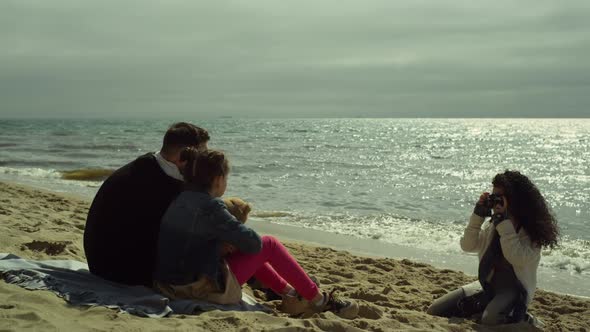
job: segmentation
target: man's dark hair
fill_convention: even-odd
[[[209,141],[210,137],[207,130],[186,122],[179,122],[173,124],[167,131],[163,140],[162,152],[166,154],[173,153],[185,147],[197,147]]]
[[[193,147],[187,147],[182,150],[180,156],[180,161],[186,163],[182,171],[186,186],[190,188],[202,190],[210,190],[215,177],[220,176],[227,176],[230,170],[229,162],[223,152],[214,150],[200,150]]]

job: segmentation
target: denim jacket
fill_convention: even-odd
[[[256,253],[261,250],[262,244],[260,237],[256,232],[238,221],[235,217],[228,212],[227,208],[221,199],[212,197],[205,192],[187,190],[181,193],[171,204],[164,215],[161,223],[158,241],[157,258],[154,274],[154,280],[160,282],[176,285],[184,285],[195,281],[202,276],[207,276],[217,281],[221,259],[220,255],[221,245],[224,242],[230,243],[243,253]]]

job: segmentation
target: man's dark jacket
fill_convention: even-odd
[[[84,234],[84,249],[91,273],[108,280],[130,285],[139,285],[152,286],[152,277],[157,249],[158,234],[162,217],[169,205],[183,189],[183,183],[165,174],[152,153],[141,156],[114,172],[103,184],[95,196],[89,211]]]

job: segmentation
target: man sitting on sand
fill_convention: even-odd
[[[156,251],[161,219],[169,205],[183,189],[183,179],[179,170],[184,163],[180,162],[179,154],[184,147],[206,148],[210,137],[206,130],[188,123],[181,122],[173,125],[166,132],[161,150],[156,153],[148,153],[117,170],[104,182],[94,198],[88,214],[84,235],[84,248],[90,272],[105,279],[123,284],[152,286],[152,274],[155,263]]]

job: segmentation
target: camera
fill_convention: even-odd
[[[494,194],[490,194],[487,198],[485,202],[484,201],[484,206],[485,206],[490,209],[497,205],[503,206],[504,205],[503,196],[501,195]]]

